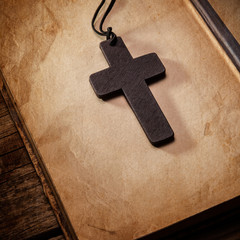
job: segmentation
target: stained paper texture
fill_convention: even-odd
[[[99,48],[99,42],[106,40],[94,34],[91,28],[91,18],[100,1],[59,1],[55,0],[51,1],[14,1],[2,0],[0,4],[1,13],[0,18],[0,66],[21,113],[28,128],[79,239],[132,239],[162,228],[236,196],[240,194],[240,77],[189,1],[158,0],[144,1],[133,0],[117,1],[104,27],[112,26],[114,32],[123,38],[126,45],[134,58],[152,52],[156,52],[166,67],[166,78],[149,86],[175,133],[175,142],[160,148],[153,147],[149,142],[130,107],[122,96],[105,102],[97,98],[89,82],[89,75],[109,66]]]

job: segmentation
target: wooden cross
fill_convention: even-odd
[[[123,93],[141,125],[150,142],[154,145],[159,145],[173,139],[174,133],[152,94],[146,83],[146,80],[151,80],[165,76],[165,69],[162,63],[156,54],[152,53],[133,59],[122,39],[119,36],[115,45],[111,47],[110,42],[112,40],[107,40],[100,43],[100,47],[110,67],[106,69],[93,74],[90,77],[90,82],[96,94],[100,98],[104,98],[109,97],[122,90]]]

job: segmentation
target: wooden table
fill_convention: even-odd
[[[42,184],[30,159],[27,151],[16,127],[12,119],[6,104],[0,92],[0,239],[44,239],[53,239],[58,240],[65,239],[52,209],[47,198],[44,193]]]

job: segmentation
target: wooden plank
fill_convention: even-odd
[[[8,154],[6,154],[2,156],[0,156],[0,174],[1,174],[14,170],[15,168],[19,168],[19,167],[31,162],[29,157],[25,148],[21,148],[19,149],[14,151]]]
[[[48,202],[45,196],[40,181],[31,163],[0,176],[1,181],[0,186],[0,239],[24,239],[33,237],[43,233],[46,235],[50,230],[59,229],[59,226]]]
[[[6,115],[0,118],[0,138],[2,138],[10,135],[16,132],[17,132],[17,130],[15,126],[13,121],[12,120],[10,115],[8,115],[10,114]]]
[[[33,172],[34,172],[34,168],[31,165],[31,163],[29,163],[27,164],[23,166],[21,166],[25,168],[21,169],[23,168],[17,168],[12,171],[7,172],[0,175],[0,184],[2,184],[8,181],[9,181],[9,185],[10,184],[10,180],[13,180],[20,177],[24,177],[24,176],[29,174]],[[27,165],[29,166],[27,167],[26,165]]]
[[[64,240],[65,239],[63,235],[62,235],[48,239],[51,240]]]
[[[191,0],[191,1],[197,10],[208,26],[216,38],[223,48],[238,70],[239,72],[240,70],[240,45],[226,26],[215,11],[207,0]]]
[[[2,117],[8,114],[8,110],[4,100],[1,94],[0,95],[0,117]]]
[[[31,240],[40,240],[44,239],[53,240],[60,240],[65,239],[63,235],[62,234],[61,228],[60,227],[58,228],[51,229],[47,231],[42,233],[35,236],[33,236],[32,235]]]
[[[15,133],[6,137],[0,139],[0,156],[1,156],[15,150],[20,148],[24,146],[23,142],[20,137],[18,133],[18,132]]]

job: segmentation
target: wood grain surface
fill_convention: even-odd
[[[155,51],[167,69],[166,78],[160,83],[154,83],[150,88],[154,96],[175,132],[175,142],[159,149],[150,145],[134,115],[122,97],[106,102],[96,98],[88,81],[90,74],[108,67],[97,45],[102,40],[91,31],[90,26],[92,14],[97,7],[98,1],[62,1],[37,1],[31,4],[27,1],[1,1],[2,12],[0,34],[5,37],[0,39],[2,48],[0,62],[4,75],[33,140],[41,155],[42,164],[50,176],[79,239],[133,239],[165,227],[239,195],[240,143],[239,107],[240,97],[239,83],[240,79],[239,73],[233,70],[222,50],[209,32],[208,28],[190,2],[186,0],[180,1],[159,0],[143,1],[117,1],[105,25],[111,24],[115,33],[122,36],[134,58]]]
[[[0,207],[0,239],[65,239],[60,228],[52,209],[45,195],[44,194],[42,186],[28,155],[27,151],[11,117],[1,93],[0,94]]]

